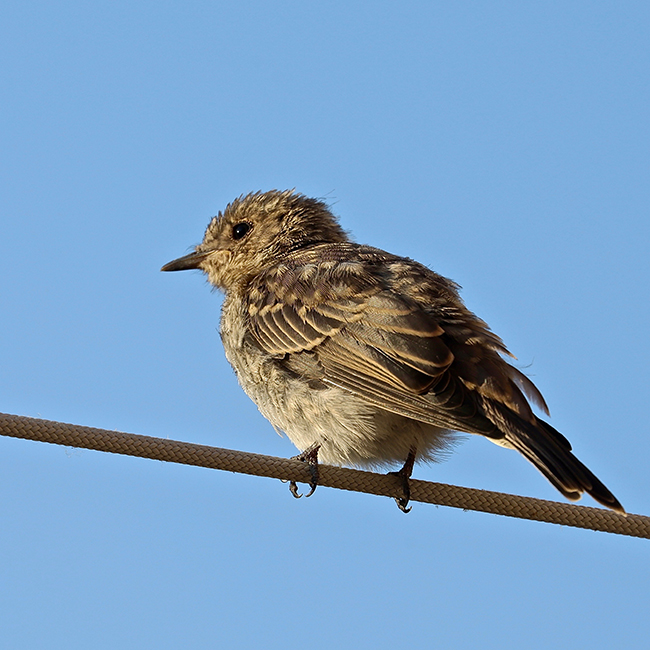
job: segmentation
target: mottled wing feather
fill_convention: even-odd
[[[286,268],[285,273],[262,279],[266,284],[261,291],[252,291],[251,295],[260,297],[257,303],[251,302],[249,312],[251,329],[258,342],[266,351],[276,355],[314,352],[324,373],[322,379],[351,391],[390,411],[439,426],[476,433],[498,438],[504,436],[488,419],[478,413],[477,401],[471,390],[450,370],[455,356],[449,346],[456,342],[445,334],[445,327],[432,314],[415,301],[395,294],[374,277],[337,275],[337,266],[329,265],[318,271],[318,266],[310,262],[308,273],[298,266]],[[463,338],[477,337],[475,332]],[[468,373],[471,377],[474,371],[470,366]]]
[[[310,264],[309,281],[316,284],[323,283],[327,288],[308,291],[302,286],[300,269],[290,269],[290,280],[281,276],[268,283],[265,291],[253,291],[251,295],[260,296],[258,303],[250,303],[249,320],[253,334],[264,349],[274,355],[288,354],[309,351],[318,347],[328,338],[338,338],[343,346],[347,340],[354,347],[352,354],[364,358],[374,366],[377,377],[410,391],[421,393],[426,391],[453,361],[453,355],[441,338],[444,331],[433,317],[414,302],[393,295],[371,278],[365,282],[357,277],[360,294],[349,296],[344,294],[350,277],[339,279],[330,267],[322,273],[330,282],[323,282]],[[319,347],[318,352],[321,356],[326,352]],[[321,299],[315,300],[317,294]]]
[[[448,373],[437,382],[424,397],[413,391],[406,391],[402,386],[387,382],[385,375],[378,372],[377,365],[360,355],[351,356],[349,347],[337,340],[325,342],[323,353],[319,357],[324,370],[324,381],[346,389],[389,411],[443,428],[458,430],[499,438],[503,436],[490,421],[478,414],[476,402],[467,398],[461,385]]]
[[[451,364],[454,357],[451,351],[439,336],[433,337],[428,337],[376,329],[365,320],[361,323],[354,323],[344,330],[352,337],[368,346],[381,351],[394,360],[419,372],[428,375],[432,381],[445,371]]]
[[[317,353],[327,373],[335,362],[350,370],[358,372],[361,378],[372,378],[376,381],[392,385],[413,394],[421,394],[427,392],[436,378],[415,368],[411,365],[403,363],[396,355],[390,355],[385,351],[362,340],[346,330],[335,337],[336,346],[332,345],[324,345]]]

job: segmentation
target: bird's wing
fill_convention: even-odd
[[[322,379],[351,391],[387,410],[439,426],[501,438],[503,434],[480,410],[480,395],[497,400],[528,419],[534,417],[520,388],[543,400],[528,379],[501,359],[499,353],[507,352],[500,339],[464,307],[453,284],[412,260],[388,257],[372,249],[345,244],[334,247],[338,257],[328,248],[331,260],[321,251],[297,257],[273,268],[251,285],[248,295],[248,317],[253,335],[264,350],[279,357],[289,355],[294,368],[301,365],[300,353],[315,355],[322,370]]]

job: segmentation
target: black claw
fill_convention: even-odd
[[[303,495],[298,492],[298,488],[296,482],[292,481],[289,484],[289,488],[291,493],[294,497],[298,499],[302,497]]]
[[[408,506],[411,494],[410,491],[410,484],[409,480],[411,476],[413,469],[416,456],[416,449],[412,448],[403,467],[398,471],[390,472],[387,474],[396,476],[400,479],[403,495],[400,497],[395,497],[396,504],[402,512],[406,513],[410,512],[412,508]]]
[[[401,499],[396,499],[396,502],[398,506],[401,511],[407,514],[412,510],[412,507],[407,507],[408,502],[409,504],[409,499],[405,499],[399,498]]]
[[[403,496],[399,497],[395,497],[396,504],[402,512],[406,513],[410,512],[412,508],[408,506],[410,499],[410,489],[409,478],[403,470],[400,471],[388,472],[389,475],[393,475],[400,479],[403,493]]]
[[[315,464],[310,462],[309,464],[309,468],[311,475],[312,479],[310,483],[310,491],[304,495],[307,498],[311,496],[315,491],[318,485],[319,479],[319,473],[317,461]]]
[[[310,491],[304,495],[307,498],[311,496],[315,491],[318,485],[319,480],[318,461],[318,452],[320,448],[321,444],[315,444],[300,454],[291,458],[293,460],[299,460],[307,463],[311,474]],[[301,498],[303,495],[298,492],[296,481],[291,481],[289,485],[291,494],[296,498]]]

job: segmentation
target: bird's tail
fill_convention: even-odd
[[[625,515],[625,509],[611,492],[584,464],[573,455],[570,444],[567,439],[549,424],[536,418],[530,423],[510,411],[505,409],[499,414],[497,426],[504,432],[507,443],[521,453],[540,470],[553,485],[569,500],[578,500],[584,491],[592,496],[596,501],[609,508]]]

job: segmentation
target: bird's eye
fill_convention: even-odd
[[[242,222],[235,225],[232,230],[232,235],[233,239],[238,240],[242,238],[249,232],[251,228],[251,224],[247,222]]]

